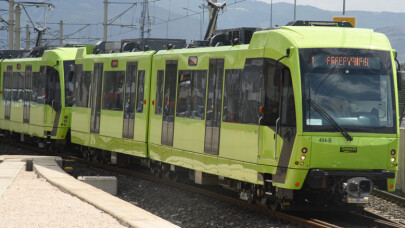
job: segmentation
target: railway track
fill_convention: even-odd
[[[147,180],[192,192],[229,203],[236,206],[248,209],[248,210],[259,213],[292,225],[303,227],[345,227],[351,225],[353,221],[360,222],[359,225],[367,224],[367,226],[374,227],[401,227],[401,224],[395,223],[385,218],[383,218],[370,212],[367,215],[351,212],[350,219],[343,221],[336,220],[336,214],[331,215],[329,212],[329,217],[326,215],[323,216],[303,215],[273,211],[261,204],[254,204],[243,201],[239,199],[205,189],[198,187],[178,182],[163,178],[159,178],[155,176],[141,172],[127,169],[116,166],[106,165],[97,162],[91,161],[71,155],[49,151],[39,148],[4,139],[0,139],[0,143],[6,143],[35,152],[47,155],[59,156],[67,160],[71,160],[86,165],[114,172]],[[344,218],[344,217],[348,218],[347,214],[339,217]]]
[[[402,197],[388,192],[387,191],[383,191],[378,189],[374,189],[372,194],[380,198],[382,198],[386,200],[394,203],[401,206],[405,206],[405,198]]]

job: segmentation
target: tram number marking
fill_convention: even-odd
[[[322,143],[332,143],[332,139],[330,138],[319,138],[319,142]]]

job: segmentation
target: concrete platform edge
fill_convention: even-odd
[[[34,169],[36,173],[47,180],[47,181],[66,192],[77,197],[82,200],[111,215],[126,224],[132,227],[179,227],[161,218],[131,204],[127,202],[109,194],[90,185],[81,182],[72,177],[64,172],[61,168],[53,166],[52,169],[53,172],[62,172],[58,174],[59,177],[54,177],[48,172],[50,168],[37,164],[34,160]],[[125,212],[118,210],[114,207],[113,208],[111,204],[118,203],[113,201],[121,201],[120,204],[128,204],[128,208],[129,207],[138,209],[150,214],[149,217],[154,217],[157,219],[153,221],[146,219],[139,218],[134,219],[135,215],[130,216],[133,218],[128,218],[128,216],[124,216]],[[87,190],[86,189],[91,188],[92,195],[102,195],[103,198],[110,198],[113,202],[109,205],[105,201],[101,202],[96,200],[90,199],[92,198]],[[71,179],[70,182],[75,184],[66,184],[67,179]],[[85,189],[82,189],[79,185],[86,185]],[[111,197],[117,198],[112,200]],[[63,175],[59,176],[59,175],[63,173]]]

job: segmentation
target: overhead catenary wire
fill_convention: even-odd
[[[150,15],[150,23],[144,25],[145,31],[150,30],[152,27],[168,23],[167,30],[167,37],[170,37],[171,23],[175,23],[177,21],[204,14],[201,12],[195,12],[197,13],[188,12],[187,15],[178,17],[173,17],[175,11],[178,15],[178,2],[175,8],[174,1],[166,0],[140,0],[138,1],[108,1],[109,4],[119,4],[123,5],[125,4],[130,5],[121,12],[108,20],[108,24],[114,32],[111,32],[109,37],[119,37],[123,35],[128,34],[134,31],[141,31],[141,28],[139,20],[134,20],[135,14],[138,14],[138,19],[141,16],[140,11],[142,7],[135,7],[141,3],[153,3],[153,9]],[[63,38],[67,40],[73,40],[77,39],[84,40],[88,37],[88,41],[96,39],[100,36],[100,26],[104,23],[100,22],[86,23],[77,23],[66,21],[62,25],[71,27],[63,31],[70,31],[65,35],[64,33]],[[59,34],[59,26],[60,22],[48,22],[46,24],[47,32],[42,39],[50,41],[57,41],[56,37],[61,37],[55,34]],[[166,4],[170,4],[170,17],[163,19],[159,18],[158,14],[156,11],[157,6],[156,2],[166,2]],[[36,16],[28,15],[31,17],[29,22],[33,28],[45,26],[42,18],[41,23],[35,23]],[[194,7],[192,1],[188,0],[183,3],[182,6]],[[228,4],[229,6],[246,1],[247,0],[235,0]],[[0,15],[7,15],[8,11],[0,9]],[[32,14],[30,7],[33,7],[25,5],[25,10]],[[7,30],[7,27],[4,23],[4,26],[0,26],[0,30]],[[131,22],[129,23],[121,23],[119,20],[121,17],[123,21]],[[132,17],[132,20],[127,21],[128,17]],[[0,39],[5,36],[0,34]],[[78,28],[73,28],[76,26],[81,26]],[[51,1],[42,1],[45,2],[53,2]],[[54,11],[53,18],[56,14]],[[1,0],[0,1],[6,2],[8,1]],[[26,15],[25,19],[29,19]],[[123,32],[118,30],[123,29]],[[0,18],[0,24],[2,23]],[[23,36],[22,39],[26,39]]]

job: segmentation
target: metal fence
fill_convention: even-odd
[[[399,190],[400,190],[405,193],[405,128],[401,128],[400,131],[400,144],[398,158],[398,162],[399,166],[398,167],[397,178],[396,189]]]

